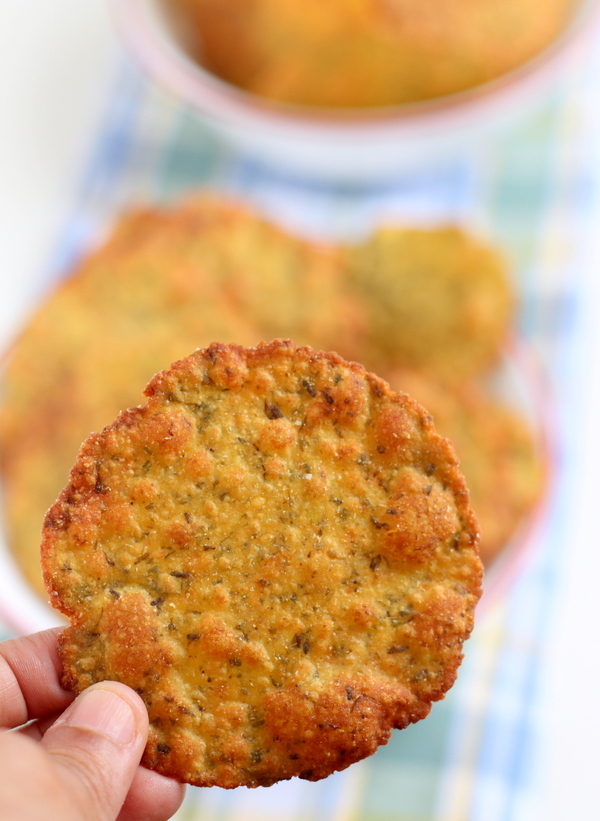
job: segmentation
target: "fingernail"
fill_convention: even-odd
[[[93,730],[121,744],[127,744],[133,741],[137,732],[136,720],[131,707],[126,701],[108,689],[99,688],[83,691],[68,709],[57,723]]]

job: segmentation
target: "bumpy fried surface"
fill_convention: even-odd
[[[87,439],[71,472],[70,483],[45,518],[42,565],[51,599],[73,622],[60,641],[67,687],[78,691],[101,679],[117,679],[135,688],[147,704],[152,726],[143,762],[159,771],[197,785],[257,786],[296,776],[315,781],[373,752],[396,729],[423,718],[453,683],[480,593],[481,572],[475,522],[451,444],[435,433],[430,416],[406,394],[394,394],[384,382],[336,356],[278,341],[253,348],[213,344],[157,375],[146,388],[147,404],[121,413],[113,424]]]
[[[480,553],[485,564],[489,565],[509,540],[540,498],[544,483],[544,467],[531,430],[523,419],[497,397],[488,395],[483,388],[471,382],[450,388],[434,382],[421,373],[399,370],[388,376],[393,389],[405,391],[425,406],[432,415],[437,430],[452,441],[469,488],[471,503],[477,516],[481,531]]]
[[[382,372],[392,364],[423,370],[454,382],[468,378],[493,364],[498,359],[512,318],[513,298],[504,263],[497,252],[457,228],[407,229],[389,227],[380,229],[367,243],[347,249],[347,264],[352,285],[361,295],[368,313],[368,339],[361,360],[369,367]]]
[[[462,91],[501,76],[535,56],[557,37],[577,5],[576,0],[381,0],[169,0],[161,0],[166,7],[180,15],[182,33],[200,62],[227,81],[267,98],[313,106],[340,107],[386,106],[420,101]]]
[[[99,430],[121,410],[138,402],[139,387],[171,362],[214,340],[255,345],[261,338],[285,335],[324,349],[340,346],[352,357],[360,337],[357,312],[352,296],[342,292],[341,270],[335,251],[288,236],[246,209],[220,198],[205,196],[171,209],[141,211],[122,220],[109,242],[80,266],[79,270],[47,298],[11,350],[4,369],[0,413],[0,461],[9,545],[32,583],[43,593],[39,563],[39,536],[45,512],[60,492],[83,439],[93,430]]]

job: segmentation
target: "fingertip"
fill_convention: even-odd
[[[52,758],[63,783],[67,786],[74,806],[89,808],[85,817],[104,819],[115,819],[129,791],[143,753],[148,731],[148,716],[143,702],[134,691],[120,683],[109,681],[96,684],[82,692],[48,730],[40,743]]]
[[[138,741],[142,736],[144,744],[148,730],[148,718],[145,706],[139,695],[125,685],[117,682],[105,681],[94,685],[82,692],[77,698],[56,722],[53,728],[68,727],[92,731],[104,736],[121,745],[128,745]]]
[[[144,767],[140,766],[137,771],[119,817],[117,821],[165,821],[175,814],[183,802],[185,795],[185,785]]]
[[[140,695],[131,688],[121,682],[106,680],[93,685],[84,692],[97,692],[108,693],[117,697],[127,704],[133,715],[136,731],[142,734],[146,737],[148,732],[149,720],[146,706]]]

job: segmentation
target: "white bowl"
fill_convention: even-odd
[[[546,523],[556,460],[554,452],[555,426],[552,411],[553,403],[550,399],[544,371],[533,352],[525,344],[516,342],[511,347],[496,375],[497,391],[513,404],[526,418],[535,434],[537,449],[546,466],[546,489],[542,499],[486,573],[484,583],[484,594],[478,609],[480,615],[505,594],[530,559],[532,553],[540,544],[540,536]],[[26,634],[65,623],[63,618],[30,587],[8,548],[0,526],[0,618],[18,634]]]
[[[272,102],[234,87],[205,70],[187,54],[164,15],[158,0],[111,0],[114,20],[126,44],[150,75],[188,104],[228,140],[242,150],[286,173],[322,180],[358,184],[384,181],[405,172],[475,148],[489,136],[535,109],[554,89],[565,68],[598,22],[599,3],[595,0],[583,0],[567,28],[548,48],[525,64],[495,80],[471,90],[425,102],[376,110],[334,112]]]

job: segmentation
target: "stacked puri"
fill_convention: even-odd
[[[6,526],[10,547],[32,584],[43,591],[39,566],[39,535],[45,513],[63,487],[84,437],[140,401],[140,389],[155,373],[193,350],[216,341],[254,346],[262,339],[288,337],[319,350],[334,350],[389,379],[393,389],[410,392],[433,413],[437,430],[454,441],[482,528],[481,551],[487,562],[501,549],[540,495],[542,476],[532,436],[516,413],[488,394],[484,377],[498,364],[512,322],[513,299],[504,264],[497,253],[456,228],[421,230],[386,227],[360,246],[328,247],[292,237],[245,208],[217,197],[203,196],[171,209],[139,211],[123,219],[106,245],[81,263],[77,271],[48,296],[7,355],[0,413],[0,453]]]

